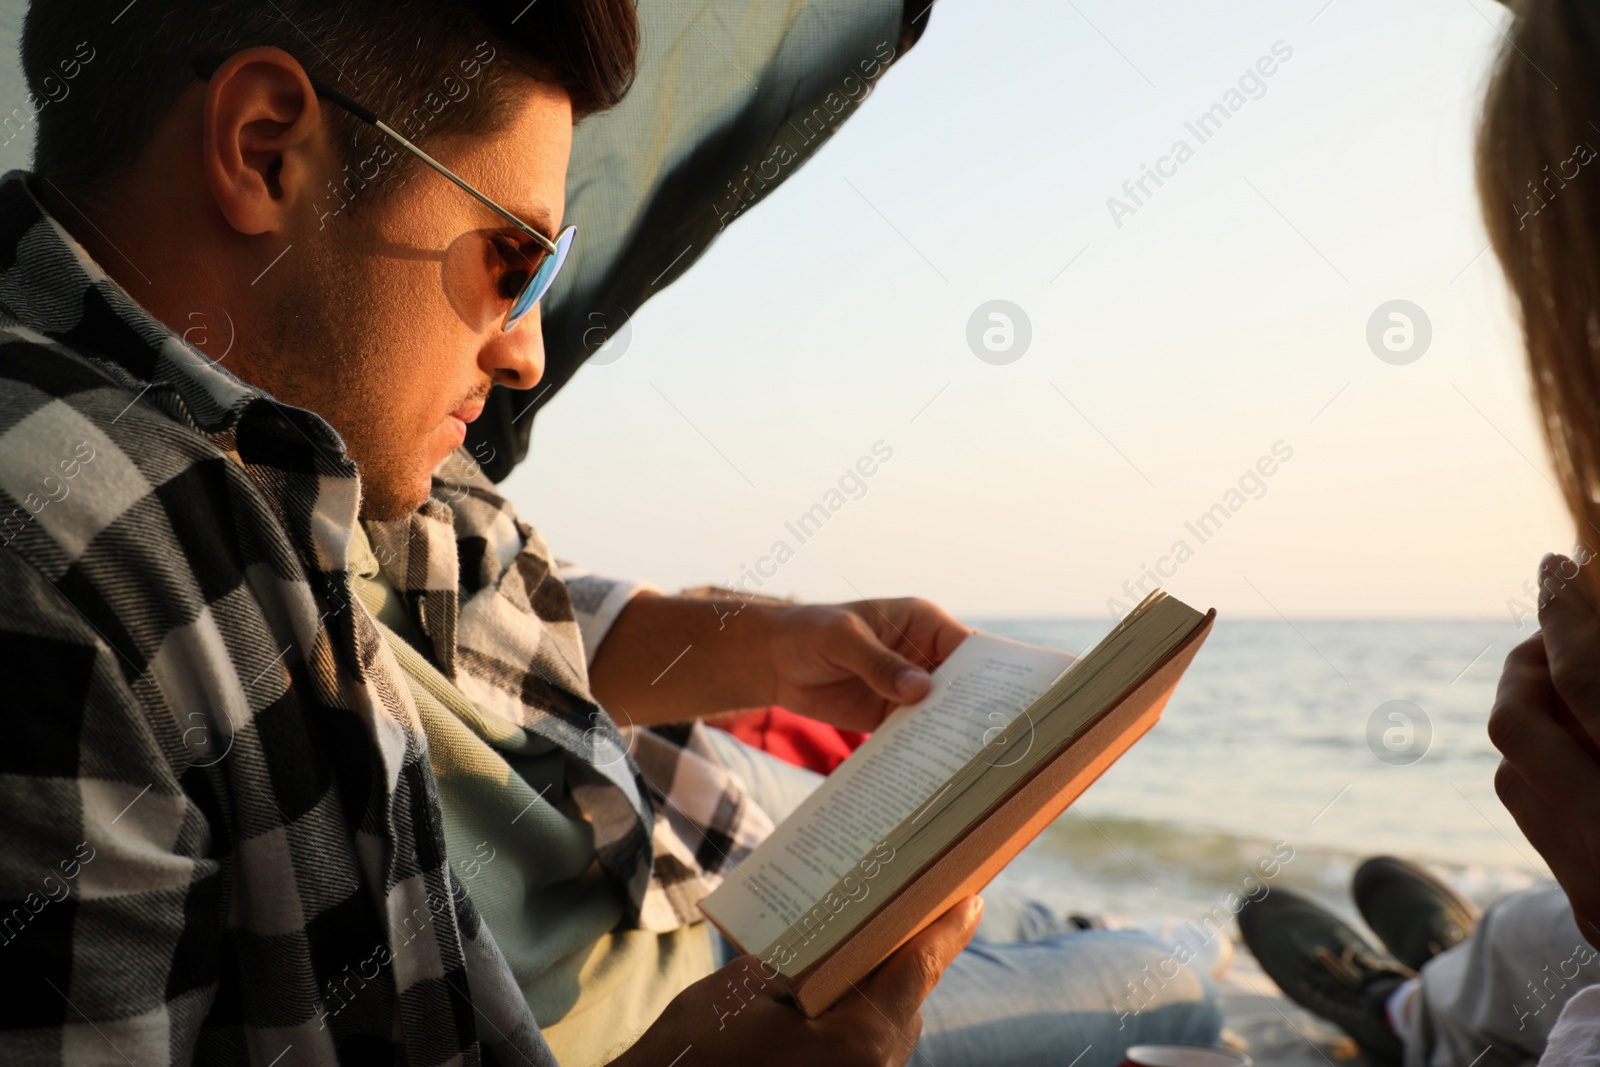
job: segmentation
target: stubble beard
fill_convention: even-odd
[[[315,247],[308,249],[308,260],[287,285],[268,325],[267,351],[251,363],[262,369],[260,384],[276,397],[318,414],[338,432],[361,475],[361,518],[383,520],[405,517],[423,504],[429,492],[431,472],[425,470],[425,443],[411,448],[397,431],[392,397],[382,388],[388,371],[380,339],[393,324],[376,303],[380,285],[365,274],[361,258]]]

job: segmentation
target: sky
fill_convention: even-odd
[[[1506,15],[1489,0],[1320,0],[1262,3],[940,1],[923,38],[828,145],[768,200],[742,217],[683,279],[636,314],[629,348],[614,362],[586,367],[537,419],[532,456],[506,484],[561,556],[672,588],[745,579],[745,588],[815,600],[920,594],[966,616],[1107,615],[1158,564],[1169,592],[1233,617],[1505,617],[1543,552],[1573,544],[1533,416],[1509,299],[1479,219],[1470,164],[1474,119]],[[1032,340],[1010,363],[980,360],[968,342],[968,319],[990,300],[1008,300],[1028,318]],[[1432,340],[1410,350],[1380,360],[1367,340],[1369,318],[1396,299],[1422,309]],[[804,542],[788,529],[876,447],[892,450]],[[1245,103],[1203,143],[1185,129],[1266,57],[1273,75],[1246,83]],[[1107,205],[1183,139],[1194,151],[1129,212]],[[1220,502],[1229,518],[1200,529],[1204,542],[1186,527]]]
[[[1172,0],[940,0],[921,43],[885,75],[857,115],[776,193],[740,218],[685,277],[634,315],[628,349],[614,361],[587,367],[538,415],[531,458],[506,482],[506,492],[561,557],[670,588],[716,583],[822,601],[885,595],[925,595],[962,616],[1109,616],[1155,577],[1189,603],[1236,617],[1506,617],[1543,552],[1573,543],[1535,425],[1509,300],[1479,220],[1471,173],[1473,120],[1506,15],[1490,0],[1187,2]],[[1188,127],[1233,89],[1243,104],[1203,141]],[[27,165],[27,136],[0,145],[0,164]],[[2,0],[0,30],[13,38],[23,3]],[[0,91],[26,107],[13,59]]]

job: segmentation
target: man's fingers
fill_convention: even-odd
[[[883,643],[893,648],[923,670],[932,670],[944,661],[973,630],[958,621],[936,603],[915,597],[900,597],[858,601],[845,606],[860,617],[879,635]]]
[[[898,624],[913,644],[916,658],[925,661],[930,668],[943,662],[965,638],[973,632],[971,628],[963,625],[937,604],[917,598],[903,598],[892,602],[891,615],[901,615],[905,622]]]
[[[836,630],[832,655],[839,664],[855,672],[876,692],[896,704],[910,704],[924,697],[931,687],[931,678],[927,673],[882,643],[859,615],[846,615]],[[867,610],[873,610],[869,603]]]
[[[982,898],[972,897],[956,904],[887,959],[860,988],[861,995],[890,1019],[910,1018],[935,986],[945,970],[970,940],[982,911]]]
[[[888,600],[866,602],[865,606],[872,614],[862,613],[876,629],[879,621],[886,621],[909,648],[902,649],[917,665],[930,669],[941,664],[972,631],[935,603],[918,598],[897,598]]]

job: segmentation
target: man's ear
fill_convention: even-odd
[[[290,216],[314,195],[327,169],[330,148],[322,123],[321,104],[301,64],[284,50],[258,46],[230,56],[211,77],[206,94],[203,119],[203,167],[208,187],[227,222],[241,234],[254,235],[287,229]]]

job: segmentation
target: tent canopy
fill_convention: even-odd
[[[470,428],[468,444],[488,475],[500,481],[526,456],[535,413],[567,383],[586,359],[625,326],[632,312],[688,269],[726,227],[795,172],[859,106],[886,69],[914,44],[929,20],[927,0],[638,0],[641,42],[636,83],[620,106],[585,120],[576,128],[568,177],[566,220],[579,228],[573,255],[542,307],[546,368],[542,381],[530,391],[495,387],[484,413]]]

